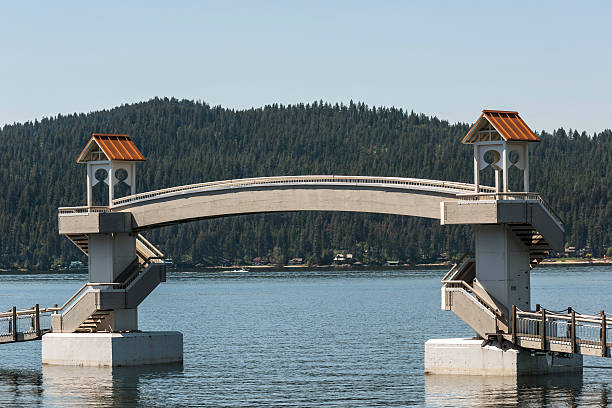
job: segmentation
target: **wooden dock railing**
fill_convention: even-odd
[[[41,309],[37,303],[32,309],[19,310],[15,307],[6,312],[0,313],[0,343],[9,343],[34,340],[38,340],[46,333],[50,331],[50,316],[52,312],[45,309]]]
[[[535,311],[523,311],[513,306],[512,311],[512,317],[511,332],[507,338],[515,344],[526,348],[545,351],[553,351],[605,357],[611,357],[612,341],[612,323],[603,310],[597,315],[580,314],[570,308],[564,313],[552,311],[542,308]]]

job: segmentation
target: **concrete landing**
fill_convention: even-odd
[[[42,365],[49,365],[110,367],[173,363],[183,362],[183,343],[182,332],[134,332],[132,333],[49,333],[44,335],[42,339]]]
[[[450,339],[430,339],[425,344],[425,374],[468,375],[524,376],[550,374],[582,375],[583,360],[581,355],[572,354],[565,356],[548,352],[533,352],[529,350],[505,347],[501,348],[497,345],[487,345],[482,348],[483,339],[452,338]]]

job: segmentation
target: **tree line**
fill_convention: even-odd
[[[74,161],[92,133],[128,133],[147,158],[137,169],[137,192],[185,184],[234,178],[309,174],[331,174],[411,177],[472,182],[472,149],[459,142],[470,126],[464,123],[451,124],[444,120],[395,108],[370,107],[362,103],[332,104],[320,102],[284,106],[276,104],[245,110],[234,110],[195,101],[156,98],[148,101],[85,114],[62,115],[20,124],[6,125],[0,129],[0,233],[0,267],[43,269],[85,257],[66,239],[57,234],[57,206],[85,205],[85,166]],[[384,263],[387,259],[414,263],[434,260],[442,256],[452,257],[472,248],[471,228],[463,226],[441,227],[437,221],[390,215],[312,212],[242,216],[197,222],[147,232],[148,237],[170,257],[185,264],[250,263],[256,256],[280,263],[298,256],[314,264],[329,263],[337,251],[349,252],[365,263]],[[602,256],[612,243],[610,198],[612,194],[612,131],[606,130],[593,135],[559,129],[549,133],[539,133],[542,143],[533,144],[531,151],[531,189],[543,194],[566,222],[566,243],[580,248],[590,246],[593,256]],[[492,182],[490,173],[484,181]]]

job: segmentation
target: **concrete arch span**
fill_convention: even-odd
[[[308,176],[308,179],[266,178],[234,180],[204,187],[208,188],[185,186],[129,197],[125,200],[114,200],[113,212],[131,213],[134,230],[142,230],[199,220],[249,214],[304,211],[336,211],[393,214],[437,219],[441,217],[441,202],[458,201],[457,194],[473,190],[473,185],[426,180],[393,178],[351,178],[344,176]]]

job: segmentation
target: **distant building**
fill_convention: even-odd
[[[573,257],[577,256],[577,252],[576,247],[572,246],[570,247],[566,247],[564,252],[564,256],[567,257]]]
[[[294,258],[288,261],[288,265],[301,265],[305,262],[303,262],[303,258]]]
[[[333,262],[336,264],[350,263],[351,262],[353,258],[353,254],[349,254],[337,253],[333,259]]]
[[[85,267],[84,263],[80,261],[71,261],[70,266],[69,264],[69,269],[73,270],[76,269],[84,269]]]

